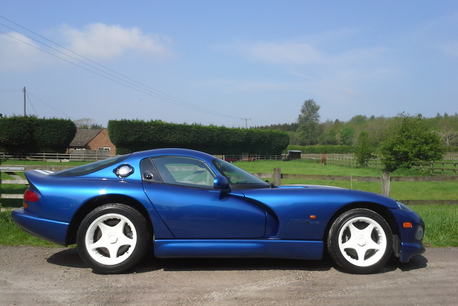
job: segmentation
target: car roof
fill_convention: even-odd
[[[156,149],[134,152],[136,153],[132,153],[131,157],[136,158],[140,158],[160,156],[180,156],[193,157],[201,159],[209,162],[215,158],[215,157],[209,154],[199,151],[190,149],[180,148],[162,148],[160,149]]]

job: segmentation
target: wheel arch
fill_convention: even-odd
[[[328,223],[324,232],[323,242],[326,244],[328,239],[329,232],[332,225],[338,217],[347,211],[354,209],[361,208],[370,210],[375,212],[385,219],[389,226],[392,232],[392,234],[397,236],[399,232],[398,226],[396,220],[394,216],[389,209],[384,206],[377,203],[371,202],[353,202],[355,203],[350,203],[342,207],[334,213],[332,217],[330,218]]]
[[[66,239],[66,245],[76,244],[76,238],[78,229],[82,221],[88,213],[96,208],[105,204],[112,203],[118,203],[126,205],[131,207],[137,210],[146,219],[151,230],[153,230],[153,225],[149,214],[145,207],[141,203],[134,199],[125,195],[113,194],[96,197],[85,202],[77,211],[74,215],[70,223]]]

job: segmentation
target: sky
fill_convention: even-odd
[[[133,0],[129,1],[81,0],[76,1],[40,0],[0,0],[0,112],[3,116],[24,115],[24,86],[26,90],[26,113],[41,118],[90,119],[106,128],[109,120],[161,120],[165,122],[236,127],[252,127],[296,122],[303,102],[312,98],[320,107],[320,121],[332,120],[347,121],[356,115],[393,117],[402,112],[434,117],[439,113],[455,114],[458,110],[458,0],[317,1],[313,0]]]

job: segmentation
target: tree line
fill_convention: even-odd
[[[262,126],[256,126],[255,129],[271,129],[284,131],[288,133],[290,137],[290,145],[302,146],[321,145],[319,146],[334,145],[355,146],[358,142],[359,137],[362,132],[367,133],[368,137],[373,145],[378,147],[387,136],[390,126],[401,116],[406,116],[406,114],[400,114],[395,117],[374,116],[356,115],[346,122],[338,120],[327,120],[321,123],[319,112],[320,106],[312,99],[304,102],[296,122],[281,124],[277,124]],[[446,113],[442,115],[438,113],[434,118],[426,118],[422,117],[422,123],[425,128],[439,136],[441,145],[445,147],[448,152],[458,152],[458,114],[450,115]]]

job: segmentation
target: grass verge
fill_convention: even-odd
[[[408,207],[410,207],[422,217],[425,222],[426,226],[424,242],[426,246],[437,247],[458,247],[458,206],[454,205],[413,205]]]
[[[55,247],[59,247],[59,245],[40,239],[34,236],[27,233],[19,228],[14,222],[11,216],[11,211],[2,211],[0,214],[0,227],[1,231],[0,240],[0,245],[21,245],[40,246]]]

